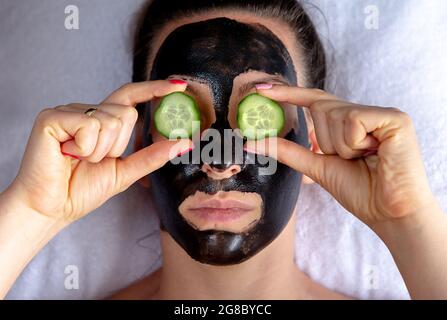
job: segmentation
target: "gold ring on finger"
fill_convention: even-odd
[[[86,114],[88,116],[92,116],[97,110],[97,108],[90,108],[83,114]]]

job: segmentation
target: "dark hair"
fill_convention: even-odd
[[[167,23],[173,20],[190,16],[196,13],[219,9],[235,9],[247,12],[251,12],[255,15],[279,19],[287,23],[294,32],[301,50],[308,86],[316,88],[324,89],[326,77],[326,62],[325,53],[319,37],[311,20],[300,4],[295,0],[177,0],[151,0],[143,9],[137,29],[134,45],[133,76],[133,81],[138,82],[147,80],[148,57],[152,54],[151,49],[152,41],[156,33]]]

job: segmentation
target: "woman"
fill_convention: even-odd
[[[134,82],[115,91],[98,106],[72,104],[42,111],[37,118],[17,178],[0,196],[0,293],[4,296],[27,263],[52,237],[72,222],[81,218],[140,179],[142,184],[149,187],[146,177],[150,172],[151,190],[157,203],[162,229],[163,267],[145,279],[116,294],[116,298],[154,299],[276,299],[336,299],[345,297],[316,284],[295,266],[293,258],[294,218],[293,213],[301,183],[317,182],[336,198],[345,208],[370,227],[384,242],[390,250],[413,298],[447,298],[447,282],[441,275],[447,263],[447,252],[441,245],[447,233],[446,218],[429,188],[411,119],[398,109],[355,105],[341,100],[321,90],[325,84],[324,54],[311,22],[298,4],[291,0],[271,1],[169,1],[153,1],[145,10],[137,37],[134,64]],[[286,114],[286,124],[279,137],[267,139],[276,142],[277,150],[266,149],[264,143],[246,142],[242,164],[214,157],[211,161],[176,163],[168,161],[188,156],[207,147],[206,129],[213,129],[223,134],[225,129],[236,129],[237,104],[247,95],[255,92],[280,102]],[[196,100],[202,114],[201,123],[202,141],[193,145],[190,140],[168,141],[155,130],[151,116],[158,106],[159,98],[176,91],[185,91]],[[275,173],[263,176],[259,174],[263,166],[256,154],[279,160]],[[120,158],[128,143],[133,127],[137,132],[136,152],[125,159]]]

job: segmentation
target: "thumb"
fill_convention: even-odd
[[[138,180],[152,172],[164,166],[169,161],[183,153],[190,151],[193,147],[192,140],[187,139],[173,141],[169,140],[160,141],[140,150],[133,154],[123,159],[117,159],[116,166],[116,187],[117,193],[123,192],[125,190]]]
[[[302,173],[324,187],[324,175],[326,168],[329,164],[328,158],[333,157],[329,155],[317,154],[294,142],[281,138],[268,138],[263,140],[253,141],[247,141],[244,149],[249,152],[271,157],[288,166],[297,171]]]

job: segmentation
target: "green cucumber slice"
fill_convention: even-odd
[[[239,103],[237,115],[238,125],[242,135],[250,140],[255,140],[277,136],[283,129],[285,122],[285,113],[281,106],[276,102],[268,98],[255,93],[245,96],[245,98]]]
[[[160,103],[154,115],[154,121],[156,129],[166,138],[191,138],[196,131],[201,128],[194,121],[200,121],[200,112],[194,99],[185,93],[179,92],[174,92],[164,97]]]

